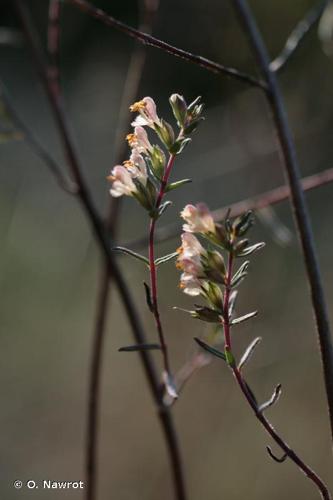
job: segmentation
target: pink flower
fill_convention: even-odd
[[[126,167],[118,165],[112,169],[111,174],[108,178],[112,183],[112,186],[110,192],[113,197],[119,197],[125,195],[132,196],[137,190],[135,185],[133,182],[132,177],[130,173]]]
[[[147,179],[147,169],[146,164],[144,159],[137,149],[133,149],[129,160],[123,163],[131,174],[133,178],[137,178],[144,185],[146,185]]]
[[[180,287],[184,292],[185,293],[192,296],[196,296],[201,294],[202,292],[201,284],[200,280],[193,275],[185,272],[181,275],[180,283]]]
[[[184,232],[181,236],[182,241],[182,245],[179,250],[180,251],[184,254],[192,256],[196,255],[200,255],[205,253],[205,250],[197,238],[193,234],[186,232]]]
[[[180,280],[180,286],[186,294],[193,295],[198,295],[202,293],[201,280],[205,274],[202,262],[202,257],[206,257],[207,253],[196,237],[190,233],[183,233],[181,237],[182,239],[182,246],[177,250],[179,254],[176,265],[177,268],[183,271]]]
[[[126,137],[130,147],[137,150],[140,153],[146,154],[151,151],[152,151],[152,146],[149,141],[148,136],[145,130],[142,126],[136,126],[134,132],[135,133],[128,134]]]
[[[138,180],[144,186],[146,186],[148,176],[146,164],[144,159],[136,149],[133,149],[129,160],[125,161],[123,165],[117,165],[112,169],[111,174],[108,178],[112,183],[112,187],[110,191],[112,196],[117,197],[124,195],[132,196],[134,192],[137,193],[137,188],[132,180],[134,179]]]
[[[132,123],[132,126],[136,127],[137,126],[148,126],[155,129],[155,124],[160,125],[161,123],[156,111],[156,105],[154,101],[151,97],[146,97],[130,106],[130,111],[134,112],[138,112],[140,114],[136,118]]]
[[[206,233],[215,233],[215,225],[214,220],[207,206],[203,203],[200,203],[195,206],[193,205],[186,205],[181,213],[181,217],[188,223],[183,225],[183,230],[192,233],[196,232],[205,234]]]
[[[193,234],[187,233],[183,233],[181,237],[182,241],[182,246],[176,251],[180,254],[177,260],[176,267],[181,270],[188,274],[191,274],[197,277],[203,273],[203,267],[201,263],[201,256],[207,254],[205,250],[202,246],[199,241]]]

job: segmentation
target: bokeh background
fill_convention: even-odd
[[[83,498],[82,491],[16,491],[11,484],[17,479],[84,480],[83,450],[87,408],[88,373],[101,263],[100,254],[77,200],[61,190],[42,161],[35,156],[23,139],[0,144],[0,253],[0,347],[1,441],[0,488],[2,498]],[[264,337],[247,371],[249,381],[263,401],[280,381],[284,390],[280,402],[268,413],[274,424],[302,456],[333,488],[331,447],[319,355],[304,269],[288,202],[274,207],[274,223],[260,213],[252,238],[267,241],[266,250],[253,257],[250,275],[240,288],[239,314],[258,308],[259,317],[234,331],[237,354],[242,352],[255,335]],[[146,61],[138,96],[152,95],[158,103],[160,114],[171,120],[167,98],[173,92],[182,93],[189,100],[200,94],[206,104],[205,121],[175,167],[174,179],[190,177],[195,181],[172,195],[174,204],[159,224],[176,222],[181,208],[187,203],[204,200],[214,209],[281,185],[284,181],[268,110],[262,94],[236,81],[216,75],[151,48],[146,48]],[[268,458],[264,447],[270,442],[250,412],[225,365],[215,361],[193,376],[173,410],[180,438],[190,499],[318,499],[317,491],[288,460],[280,466]],[[116,349],[132,342],[130,329],[116,291],[111,291],[104,358],[99,459],[98,500],[165,500],[173,498],[167,455],[153,405],[137,354],[119,354]],[[64,8],[61,66],[66,101],[89,186],[99,209],[106,214],[109,198],[106,176],[115,161],[118,117],[130,58],[136,42],[90,19],[70,6]],[[303,175],[308,175],[332,167],[333,83],[333,61],[324,50],[315,28],[308,36],[280,77]],[[229,1],[170,0],[161,2],[153,24],[153,35],[195,53],[255,73],[256,68]],[[23,42],[14,47],[0,45],[0,72],[23,118],[61,164],[65,163],[47,102]],[[189,307],[192,303],[177,290],[178,272],[170,262],[159,273],[161,307],[175,371],[194,353],[193,337],[207,333],[206,326],[171,308],[175,306]],[[277,55],[292,27],[314,2],[302,0],[251,1],[272,58]],[[332,186],[328,185],[307,194],[329,309],[333,304],[332,265]],[[147,233],[147,217],[131,199],[125,199],[121,207],[118,242],[123,244],[140,238]],[[146,273],[139,263],[118,259],[140,310],[150,340],[156,339],[151,314],[146,309],[142,286]],[[138,8],[134,0],[97,1],[93,3],[132,25],[138,25]],[[30,6],[44,42],[48,1],[30,0]],[[1,28],[18,28],[10,1],[0,4]],[[178,239],[160,245],[159,255],[173,251],[180,244]]]

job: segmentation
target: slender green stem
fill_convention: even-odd
[[[158,300],[158,296],[157,275],[155,261],[155,238],[156,218],[152,217],[150,222],[149,239],[149,265],[150,273],[151,295],[154,316],[157,330],[161,346],[164,364],[164,368],[167,375],[171,375],[167,343],[166,343],[161,321],[160,316]],[[168,161],[157,198],[155,206],[155,211],[157,212],[163,199],[168,181],[176,156],[171,154]]]

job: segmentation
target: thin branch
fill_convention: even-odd
[[[310,289],[312,303],[319,340],[329,412],[331,431],[333,438],[333,347],[329,323],[329,319],[321,275],[318,262],[310,219],[300,179],[300,172],[294,143],[288,121],[283,100],[275,73],[270,68],[270,63],[267,50],[251,10],[246,0],[234,0],[234,4],[244,30],[257,61],[259,67],[268,85],[268,90],[265,94],[271,111],[283,162],[285,175],[290,186],[291,202],[302,251]]]
[[[93,232],[106,261],[109,262],[110,268],[128,317],[136,343],[141,344],[146,344],[145,335],[140,318],[137,312],[127,285],[110,249],[112,245],[111,239],[106,232],[103,224],[97,212],[89,191],[81,172],[81,164],[71,136],[71,132],[64,110],[64,101],[59,88],[49,76],[41,51],[41,45],[34,28],[24,0],[15,0],[15,4],[25,37],[42,84],[48,97],[49,101],[68,162],[68,166],[79,188],[78,195],[85,213],[91,225]],[[139,352],[147,380],[153,396],[160,420],[168,449],[173,472],[177,500],[185,500],[185,495],[180,456],[177,437],[170,411],[163,403],[158,376],[152,359],[147,351],[143,350]]]
[[[50,0],[49,3],[48,30],[48,52],[50,57],[51,65],[49,72],[49,78],[54,79],[60,86],[60,44],[61,28],[60,24],[61,8],[62,0]]]
[[[228,67],[210,60],[201,56],[193,54],[189,52],[171,45],[148,34],[131,27],[109,15],[102,10],[97,8],[85,0],[65,0],[70,4],[78,8],[92,17],[97,19],[106,25],[112,27],[137,40],[146,45],[157,48],[174,56],[179,57],[189,62],[191,62],[217,74],[227,75],[245,84],[259,88],[266,89],[265,83],[252,76],[242,72],[234,68]]]
[[[230,359],[228,364],[237,382],[240,389],[257,418],[266,431],[279,446],[288,458],[295,463],[298,467],[315,485],[318,489],[323,500],[330,500],[331,496],[326,486],[321,479],[296,453],[277,432],[266,417],[258,404],[253,392],[245,380],[240,368],[236,365],[232,351],[232,344],[231,327],[229,310],[230,302],[229,304],[231,287],[233,275],[233,267],[234,261],[233,250],[228,252],[228,262],[223,305],[223,319],[222,323],[223,327],[225,344],[225,351],[226,357]]]
[[[69,194],[76,194],[77,190],[76,184],[69,179],[62,171],[62,169],[46,149],[37,137],[26,124],[16,109],[15,105],[13,103],[14,100],[9,93],[3,81],[0,78],[0,98],[2,99],[15,127],[23,134],[23,138],[38,157],[46,164],[56,180],[59,186]]]
[[[101,272],[100,286],[98,291],[97,306],[95,321],[89,373],[88,400],[88,410],[86,434],[85,463],[86,470],[85,475],[85,496],[86,500],[94,500],[96,497],[97,473],[97,456],[98,444],[99,422],[99,413],[101,405],[101,382],[103,354],[109,299],[109,281],[108,277],[112,275],[111,269],[108,261],[104,260]]]
[[[286,64],[293,55],[300,44],[311,29],[319,20],[330,0],[321,0],[313,7],[308,11],[301,21],[297,24],[288,37],[284,47],[281,52],[270,64],[270,71],[277,72],[284,68]]]
[[[103,350],[106,331],[108,308],[110,302],[111,288],[113,277],[108,261],[103,260],[101,264],[99,287],[96,310],[96,318],[94,327],[91,360],[91,367],[89,373],[88,414],[86,444],[86,500],[94,500],[95,496],[97,480],[97,456],[99,432],[99,417],[101,405],[101,387],[103,363]],[[115,141],[116,157],[115,164],[120,164],[124,158],[127,146],[124,138],[127,128],[130,124],[129,106],[136,98],[146,58],[146,49],[141,45],[136,45],[131,56],[127,72],[119,115]],[[110,197],[108,212],[106,220],[106,226],[112,238],[116,237],[121,205],[119,198]],[[154,13],[157,7],[152,0],[144,0],[140,14],[142,20],[139,26],[150,31]]]
[[[152,310],[155,320],[156,327],[158,334],[162,350],[165,374],[171,383],[171,371],[167,345],[164,334],[160,317],[158,298],[157,275],[157,271],[155,261],[155,240],[156,218],[151,216],[149,232],[149,242],[148,246],[149,250],[149,258],[150,280],[151,288]],[[165,168],[165,170],[156,202],[155,207],[156,213],[161,205],[172,169],[177,155],[170,154],[168,162]]]
[[[253,210],[258,211],[264,208],[287,200],[290,196],[290,186],[284,185],[263,193],[255,197],[248,198],[244,200],[217,209],[211,212],[216,222],[223,220],[229,208],[234,216],[238,216],[249,210]],[[333,168],[331,168],[307,177],[301,180],[302,190],[308,191],[333,182]],[[172,223],[156,229],[155,242],[164,242],[174,238],[179,237],[179,233],[181,228],[178,223]],[[144,237],[125,244],[125,246],[135,250],[143,248],[147,245],[148,238]]]

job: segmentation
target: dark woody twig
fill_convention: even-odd
[[[24,0],[15,0],[15,4],[25,37],[42,84],[47,95],[64,149],[69,167],[78,186],[78,196],[84,211],[91,225],[93,232],[106,261],[108,262],[119,293],[124,305],[136,342],[141,345],[146,342],[143,328],[127,285],[115,261],[114,256],[111,250],[112,242],[98,214],[85,181],[82,175],[80,159],[74,146],[70,129],[64,109],[64,102],[59,88],[49,76],[41,51],[41,45],[34,29]],[[148,382],[156,405],[169,453],[172,468],[177,500],[184,500],[186,497],[185,493],[177,438],[171,415],[168,409],[163,403],[158,376],[153,362],[147,351],[140,351],[140,355]]]
[[[257,61],[258,66],[262,73],[268,86],[266,96],[271,111],[283,162],[285,175],[290,188],[291,202],[293,212],[300,241],[309,284],[317,331],[319,340],[329,414],[332,435],[333,437],[333,348],[326,302],[314,241],[310,219],[300,179],[300,172],[296,152],[283,101],[276,76],[271,68],[267,50],[251,10],[246,0],[233,0],[236,11]]]
[[[310,9],[298,24],[297,24],[288,37],[284,47],[281,52],[270,64],[270,70],[274,72],[282,70],[285,66],[307,34],[320,18],[328,4],[329,0],[320,0],[315,6]]]
[[[125,24],[97,8],[85,0],[66,0],[66,1],[92,17],[97,19],[107,25],[119,30],[129,36],[134,38],[144,44],[150,46],[160,49],[167,53],[198,65],[216,74],[227,75],[248,85],[265,89],[266,87],[264,83],[252,76],[230,67],[225,66],[198,55],[192,54],[182,49],[173,46],[150,35],[142,32]]]
[[[60,24],[61,8],[62,0],[50,0],[49,3],[48,31],[48,51],[51,63],[49,71],[51,70],[50,78],[54,79],[60,86],[60,35],[61,37]]]
[[[98,297],[97,298],[96,320],[94,328],[91,361],[89,390],[88,399],[89,403],[87,428],[86,451],[86,500],[94,500],[97,480],[97,452],[98,446],[100,401],[103,360],[103,349],[106,332],[106,323],[110,301],[111,286],[113,282],[113,276],[108,262],[103,259],[101,266]],[[127,72],[119,115],[115,142],[116,156],[116,164],[120,164],[126,155],[127,144],[124,139],[129,123],[129,106],[136,98],[146,58],[146,49],[141,45],[137,44],[133,50]],[[121,199],[110,197],[106,225],[111,237],[115,240],[120,213]],[[157,4],[154,0],[144,0],[140,9],[140,28],[150,30]]]

